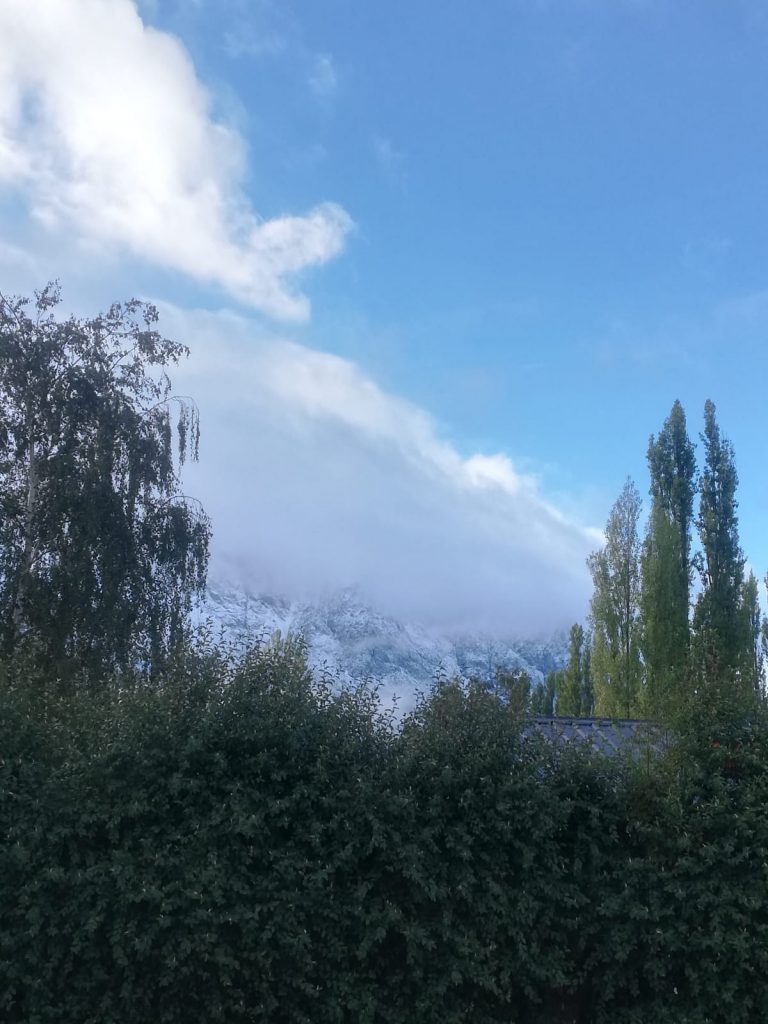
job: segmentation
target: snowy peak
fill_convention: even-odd
[[[419,690],[427,689],[436,676],[492,679],[498,669],[525,669],[534,681],[541,681],[548,672],[563,665],[567,656],[567,639],[564,633],[543,641],[516,637],[499,637],[477,633],[448,635],[435,633],[418,624],[401,622],[372,608],[355,587],[342,590],[322,600],[303,602],[270,595],[254,594],[235,586],[211,583],[201,617],[233,639],[255,639],[280,634],[300,634],[306,640],[311,668],[324,671],[343,683],[367,679],[380,685],[384,696],[397,694],[407,701]]]

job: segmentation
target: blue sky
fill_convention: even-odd
[[[150,82],[131,110],[115,110],[113,130],[137,134],[166,88],[200,103],[199,123],[223,130],[221,160],[215,140],[196,149],[188,132],[189,160],[177,180],[182,191],[187,173],[224,184],[226,204],[283,232],[243,281],[236,270],[247,247],[229,251],[221,273],[205,266],[204,248],[224,237],[216,226],[200,241],[186,219],[177,230],[180,245],[166,253],[151,224],[142,237],[83,210],[82,194],[50,197],[51,187],[10,168],[14,149],[0,145],[0,204],[7,280],[22,287],[49,266],[81,306],[136,292],[168,305],[170,322],[211,344],[211,317],[237,318],[241,346],[282,342],[325,356],[357,389],[372,387],[423,422],[432,442],[463,461],[492,456],[517,476],[497,483],[513,501],[521,486],[531,499],[520,519],[534,535],[552,512],[573,526],[566,583],[550,582],[560,615],[578,615],[584,603],[582,538],[588,548],[628,473],[646,490],[645,446],[678,397],[697,435],[705,398],[716,401],[722,428],[735,444],[740,477],[742,543],[761,576],[768,565],[762,518],[768,495],[764,469],[766,334],[768,328],[767,189],[768,10],[756,0],[490,0],[362,4],[357,0],[187,0],[65,0],[72,39],[119,40],[122,25],[141,26],[124,83]],[[41,74],[30,71],[49,42],[22,21],[20,0],[9,0],[6,17],[17,18],[17,61],[6,61],[32,108],[17,106],[11,142],[61,158],[55,115],[35,116]],[[469,535],[457,528],[422,571],[433,576],[464,536],[481,562],[498,554],[478,541],[482,516],[475,508]],[[504,612],[512,617],[531,596],[539,554],[507,566],[522,593]],[[285,575],[255,551],[250,570],[269,587],[299,586],[301,573]],[[361,527],[358,555],[350,555],[344,581],[381,573],[361,552],[380,542]],[[146,144],[148,153],[172,142],[173,103],[168,99],[168,119]],[[393,466],[370,483],[369,500],[406,472]],[[284,218],[305,218],[318,209],[312,242],[303,219],[286,244]],[[170,75],[158,39],[170,43],[187,63]],[[345,445],[316,449],[305,448],[332,468]],[[436,589],[461,586],[462,562]],[[67,174],[77,176],[72,154],[74,131],[68,136]],[[399,543],[423,548],[421,528]],[[137,181],[152,161],[148,154],[135,167]],[[504,589],[481,574],[484,593]],[[309,575],[323,583],[328,569],[319,564]],[[425,508],[411,494],[398,508]],[[298,500],[291,484],[280,505]],[[346,559],[342,538],[331,549]]]

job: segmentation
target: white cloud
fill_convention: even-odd
[[[214,573],[262,590],[307,598],[344,585],[360,585],[379,608],[441,628],[472,627],[542,634],[584,617],[589,589],[584,556],[601,543],[600,533],[577,527],[542,497],[535,482],[503,454],[463,456],[441,436],[425,411],[379,388],[358,366],[344,359],[285,340],[261,336],[248,321],[230,314],[190,313],[164,307],[163,329],[192,346],[192,355],[177,383],[200,401],[203,435],[201,462],[187,473],[186,488],[201,497],[214,521]]]
[[[308,78],[310,88],[314,95],[321,99],[327,99],[334,95],[338,87],[338,78],[332,58],[327,54],[320,54],[315,57]]]
[[[308,317],[308,302],[291,281],[300,270],[323,263],[340,252],[352,221],[342,208],[326,202],[304,215],[262,220],[252,209],[240,186],[245,161],[243,141],[235,130],[212,118],[210,99],[182,45],[173,36],[144,25],[133,0],[2,0],[0,7],[0,186],[22,192],[35,218],[53,231],[74,230],[89,242],[126,251],[204,282],[219,285],[239,300],[275,317],[300,320]]]

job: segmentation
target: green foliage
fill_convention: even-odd
[[[539,683],[532,691],[529,711],[533,714],[550,716],[554,714],[557,693],[562,684],[564,670],[558,669],[550,672],[542,683]]]
[[[597,714],[627,718],[637,711],[641,702],[642,668],[640,657],[640,627],[639,608],[640,588],[638,523],[642,501],[634,483],[628,479],[611,511],[606,527],[606,543],[604,548],[592,554],[588,562],[594,585],[591,607],[593,634],[591,669],[595,695],[595,706]]]
[[[585,633],[584,647],[582,657],[582,715],[592,716],[595,712],[595,703],[594,688],[592,674],[592,639],[590,633]]]
[[[685,413],[680,402],[676,400],[658,436],[650,439],[647,456],[650,478],[650,494],[655,505],[665,513],[669,521],[676,526],[679,537],[679,565],[682,577],[690,579],[690,562],[693,521],[693,507],[696,488],[695,447],[688,437]]]
[[[567,665],[558,678],[559,685],[556,704],[557,714],[563,716],[590,716],[593,710],[593,700],[591,682],[591,659],[589,651],[589,643],[584,630],[580,624],[574,624],[571,628],[569,636],[569,656]]]
[[[240,660],[201,643],[175,659],[161,686],[34,699],[17,674],[3,676],[0,704],[0,1017],[9,1024],[185,1024],[189,1021],[396,1024],[565,1024],[747,1024],[768,1018],[768,908],[764,899],[768,856],[768,727],[760,716],[720,715],[716,732],[700,704],[668,756],[640,764],[549,744],[525,733],[505,697],[480,684],[438,683],[396,730],[368,688],[337,692],[308,673],[301,644],[289,639],[260,647]]]
[[[690,556],[696,469],[694,447],[687,434],[685,413],[677,400],[657,437],[651,437],[648,450],[650,480],[651,510],[641,556],[641,644],[645,673],[644,714],[668,720],[689,696],[689,597],[692,568]]]
[[[741,623],[742,638],[741,643],[742,660],[739,670],[739,675],[746,691],[751,693],[753,697],[759,699],[763,694],[764,665],[763,638],[763,619],[761,613],[759,598],[758,583],[755,574],[751,572],[743,584],[740,599]]]
[[[57,287],[50,286],[37,295],[30,313],[28,300],[0,298],[0,650],[38,665],[48,680],[95,680],[112,671],[150,665],[157,669],[183,639],[192,599],[204,587],[210,526],[204,514],[180,492],[179,467],[188,455],[196,459],[199,431],[194,405],[174,397],[164,368],[177,362],[187,349],[158,335],[156,309],[134,300],[93,319],[56,319],[53,312],[60,299]],[[173,406],[179,410],[174,437]]]
[[[55,320],[56,289],[38,294],[32,317],[24,301],[0,298],[0,1018],[10,1024],[185,1024],[189,1021],[294,1024],[746,1024],[768,1019],[768,722],[758,702],[768,624],[761,622],[754,575],[745,580],[737,530],[734,457],[707,402],[699,516],[701,592],[695,612],[694,676],[688,654],[688,603],[694,463],[679,402],[649,449],[652,508],[641,556],[638,491],[629,480],[608,518],[605,549],[591,556],[593,641],[578,624],[571,629],[568,665],[534,689],[525,671],[499,672],[494,683],[439,681],[397,728],[368,686],[338,690],[309,673],[301,641],[278,638],[239,657],[188,631],[190,604],[205,582],[209,521],[180,492],[179,467],[197,453],[198,421],[191,403],[174,398],[165,372],[186,350],[158,336],[153,308],[133,301],[93,320]],[[525,713],[589,715],[657,712],[677,722],[677,738],[665,755],[605,758],[586,746],[556,746],[525,726]]]
[[[643,710],[647,716],[667,720],[687,698],[689,633],[688,612],[688,585],[680,570],[680,531],[658,504],[653,505],[641,556],[642,587],[640,603],[641,613],[641,645],[645,674]]]
[[[705,403],[703,434],[704,465],[698,480],[699,508],[696,520],[701,548],[691,557],[696,464],[682,406],[677,400],[657,437],[651,437],[648,450],[651,507],[642,547],[636,542],[640,503],[636,490],[629,480],[614,506],[606,528],[606,545],[587,560],[595,583],[591,607],[594,630],[591,660],[596,712],[614,717],[638,715],[672,723],[687,715],[695,703],[717,709],[725,686],[733,689],[733,698],[746,713],[765,699],[764,667],[768,646],[768,622],[761,617],[757,578],[744,576],[745,559],[739,544],[736,490],[738,482],[732,443],[722,437],[712,401]],[[697,569],[702,583],[690,618],[690,588],[693,569]],[[564,683],[562,707],[573,706],[573,694]]]
[[[699,484],[700,504],[697,522],[702,548],[695,561],[701,577],[702,589],[695,606],[693,622],[696,655],[695,676],[699,689],[719,684],[725,678],[737,686],[745,682],[741,676],[745,651],[745,637],[740,607],[744,577],[744,557],[739,544],[736,491],[738,481],[732,443],[722,437],[716,418],[714,403],[706,401],[703,439],[705,460]],[[750,688],[746,683],[743,688],[747,694]]]
[[[529,674],[524,669],[497,669],[495,676],[494,689],[513,715],[522,718],[529,710],[532,697],[532,686]]]

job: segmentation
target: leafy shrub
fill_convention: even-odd
[[[484,687],[442,683],[396,729],[368,687],[340,692],[308,673],[300,643],[261,645],[239,660],[211,647],[179,660],[160,689],[110,690],[57,703],[6,679],[0,699],[0,1015],[11,1024],[87,1024],[267,1021],[285,1024],[448,1022],[674,1022],[678,1024],[737,1024],[768,1019],[768,851],[766,730],[753,724],[735,776],[712,744],[681,749],[651,766],[602,757],[586,748],[563,749],[521,734],[519,717]]]

